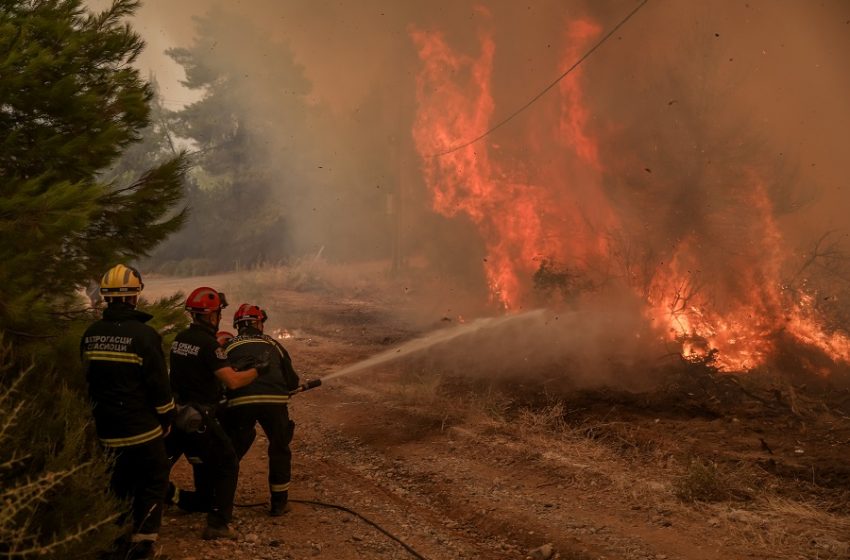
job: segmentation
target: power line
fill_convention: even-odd
[[[441,157],[452,153],[469,146],[484,138],[510,121],[519,114],[529,107],[543,96],[576,68],[604,43],[641,9],[646,5],[649,0],[643,0],[640,4],[627,15],[593,46],[571,66],[556,79],[531,99],[508,116],[478,136],[468,141],[440,152],[432,154],[425,157]]]

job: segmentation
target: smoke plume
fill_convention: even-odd
[[[647,314],[656,327],[734,345],[772,331],[810,332],[818,303],[840,285],[824,281],[815,302],[802,310],[796,291],[789,300],[788,281],[811,286],[814,242],[830,230],[834,251],[845,251],[844,215],[850,202],[844,162],[850,124],[848,57],[850,53],[850,7],[839,0],[811,3],[763,0],[702,3],[650,2],[576,71],[512,121],[469,148],[441,158],[430,157],[480,134],[538,93],[638,4],[632,1],[515,3],[509,1],[404,3],[375,0],[360,2],[243,0],[218,8],[220,37],[210,40],[212,62],[242,61],[245,93],[233,99],[260,122],[269,119],[268,100],[288,95],[286,73],[267,71],[279,58],[292,56],[310,83],[310,114],[289,122],[270,122],[278,137],[269,141],[267,173],[282,177],[294,175],[278,158],[282,150],[301,153],[301,168],[294,179],[308,186],[295,198],[287,190],[293,181],[281,180],[279,197],[291,215],[296,251],[338,259],[391,258],[479,285],[478,293],[505,307],[534,306],[543,279],[561,281],[560,296],[568,301],[577,291],[598,292],[611,282],[626,283],[655,309]],[[150,0],[137,17],[153,48],[187,46],[195,40],[192,17],[208,13],[208,2]],[[173,77],[175,68],[152,49],[142,63]],[[739,354],[732,367],[747,367],[769,350],[756,345]],[[243,41],[244,25],[263,40]],[[185,93],[166,93],[178,102]]]

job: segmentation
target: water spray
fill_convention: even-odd
[[[346,366],[318,379],[309,380],[288,393],[291,396],[318,387],[325,381],[338,377],[365,370],[415,354],[439,344],[444,343],[481,331],[511,323],[532,320],[540,320],[546,318],[546,312],[543,308],[529,311],[496,317],[477,319],[468,323],[430,333],[422,337],[411,340],[399,346],[380,353],[359,362]]]
[[[322,378],[326,381],[334,378],[369,369],[379,365],[401,359],[421,352],[434,346],[461,338],[477,332],[491,329],[512,323],[519,323],[545,319],[547,311],[543,309],[534,310],[496,317],[482,318],[450,328],[437,330],[419,338],[414,339],[361,361],[344,367]]]

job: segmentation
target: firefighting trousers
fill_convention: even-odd
[[[170,466],[162,437],[141,444],[127,447],[110,448],[115,460],[111,481],[111,488],[116,495],[131,502],[133,525],[132,541],[156,540],[161,524],[163,504],[168,484],[168,477]]]
[[[238,459],[232,443],[216,419],[205,414],[204,425],[198,432],[186,433],[173,430],[168,439],[169,456],[173,465],[182,453],[192,466],[194,478],[194,491],[180,489],[177,504],[184,511],[207,512],[207,525],[214,527],[222,527],[231,522],[238,475]]]
[[[273,503],[286,502],[291,478],[291,465],[292,457],[290,446],[293,437],[295,424],[289,418],[287,404],[258,403],[231,407],[222,415],[222,423],[232,442],[240,461],[249,450],[256,436],[255,425],[259,423],[269,442],[268,454],[269,458],[268,480]]]

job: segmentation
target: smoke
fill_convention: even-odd
[[[492,273],[495,230],[507,236],[520,213],[538,214],[539,240],[526,254],[504,253],[528,260],[519,280],[526,308],[533,296],[535,270],[547,257],[561,257],[564,273],[582,272],[597,289],[615,279],[639,286],[638,296],[660,300],[672,289],[681,300],[702,293],[720,315],[734,310],[780,322],[772,292],[753,304],[749,287],[768,284],[777,290],[825,231],[843,229],[850,199],[846,158],[849,124],[850,5],[840,0],[815,3],[786,1],[650,2],[572,75],[515,119],[474,146],[470,165],[484,165],[502,201],[477,208],[481,218],[456,208],[435,212],[434,184],[442,188],[459,177],[423,155],[422,134],[418,146],[411,131],[429,102],[439,111],[448,91],[420,81],[428,61],[415,37],[437,38],[457,58],[476,62],[482,55],[482,36],[493,42],[487,87],[493,104],[487,115],[463,129],[456,124],[471,117],[475,90],[469,90],[471,62],[445,72],[464,104],[441,111],[455,129],[451,138],[425,138],[439,149],[472,138],[533,97],[637,4],[632,0],[515,2],[491,1],[394,2],[386,0],[304,2],[261,0],[230,1],[211,13],[209,2],[149,0],[138,13],[138,26],[151,45],[141,63],[155,70],[170,107],[194,95],[174,88],[175,65],[160,53],[166,47],[187,47],[197,39],[193,17],[216,13],[218,37],[207,38],[211,64],[232,67],[235,60],[245,76],[232,102],[251,115],[253,124],[273,131],[263,149],[266,174],[280,178],[277,199],[291,220],[296,251],[341,260],[391,258],[477,287],[482,300],[501,278]],[[273,107],[291,91],[290,71],[273,71],[291,59],[310,86],[304,96],[310,109],[294,119]],[[588,319],[580,314],[557,324],[577,327]],[[601,314],[600,333],[621,320]],[[659,283],[659,270],[674,280],[675,286]],[[282,155],[298,154],[297,170]],[[601,306],[625,305],[618,297]],[[589,135],[583,145],[574,132]]]
[[[841,217],[848,205],[846,190],[848,174],[836,163],[847,137],[850,112],[842,99],[850,87],[850,78],[841,70],[850,47],[847,4],[836,2],[813,5],[789,2],[725,2],[697,7],[689,4],[647,5],[640,24],[623,31],[622,42],[643,33],[635,48],[601,50],[595,65],[588,65],[586,79],[596,96],[598,110],[614,125],[644,132],[640,138],[630,134],[616,150],[620,157],[638,156],[623,183],[657,184],[690,166],[689,175],[672,177],[680,184],[674,200],[650,196],[656,208],[676,209],[679,223],[671,215],[664,229],[676,233],[688,222],[701,219],[718,202],[730,170],[746,166],[766,176],[777,213],[783,215],[782,226],[790,243],[802,243],[821,228],[843,227]],[[715,184],[703,192],[688,189],[706,173]]]
[[[748,369],[765,363],[774,351],[769,334],[787,329],[795,339],[813,341],[836,359],[848,360],[846,336],[835,339],[820,326],[810,298],[800,295],[801,282],[786,288],[789,272],[801,262],[794,256],[804,242],[788,224],[783,230],[782,215],[812,208],[820,193],[800,180],[799,164],[787,162],[758,119],[760,106],[747,100],[752,75],[760,62],[751,58],[755,48],[765,57],[764,36],[753,32],[749,18],[733,22],[712,19],[711,7],[667,10],[652,22],[665,31],[686,29],[690,35],[652,34],[636,40],[625,32],[614,39],[635,47],[612,59],[613,48],[559,83],[553,93],[530,109],[508,138],[505,126],[474,146],[465,147],[464,141],[498,120],[497,109],[504,95],[498,88],[498,17],[495,10],[481,9],[482,19],[476,26],[477,49],[463,49],[438,30],[414,28],[412,35],[423,68],[417,76],[417,112],[413,137],[423,160],[424,180],[433,193],[435,210],[448,217],[465,216],[474,223],[487,244],[486,276],[493,298],[509,309],[528,302],[542,272],[568,280],[585,275],[587,287],[603,286],[612,279],[624,280],[646,299],[652,319],[679,340],[700,338],[703,351],[720,349],[725,369]],[[555,48],[563,69],[576,60],[604,33],[597,17],[565,16]]]
[[[544,380],[552,384],[553,392],[572,386],[589,388],[612,385],[634,390],[649,388],[657,379],[653,377],[677,355],[665,346],[663,333],[655,330],[641,319],[643,303],[628,289],[611,289],[603,296],[587,299],[574,308],[557,311],[536,310],[508,316],[493,325],[489,323],[462,325],[448,331],[436,331],[435,337],[455,335],[450,341],[426,347],[408,359],[408,368],[419,369],[433,375],[460,376],[488,381],[507,380],[512,382],[537,384]]]
[[[402,3],[377,0],[297,2],[246,0],[221,5],[221,32],[240,36],[240,25],[252,25],[264,40],[243,45],[244,59],[256,62],[244,68],[248,86],[259,94],[285,93],[287,85],[268,81],[274,74],[265,69],[277,59],[275,49],[291,49],[312,85],[311,101],[328,107],[330,124],[306,120],[296,130],[281,122],[280,135],[297,150],[299,141],[320,134],[318,153],[311,154],[315,180],[327,191],[303,201],[299,215],[325,214],[338,217],[341,205],[358,205],[350,193],[386,208],[403,197],[401,236],[416,236],[402,241],[409,252],[419,250],[433,219],[421,210],[428,205],[410,135],[415,107],[415,76],[420,66],[409,34],[411,27],[444,32],[447,42],[461,52],[475,53],[480,26],[492,26],[496,49],[493,72],[494,120],[516,108],[561,72],[564,28],[572,18],[589,15],[605,30],[635,5],[627,1],[518,3],[509,1]],[[804,191],[791,204],[809,203],[786,221],[793,242],[803,243],[820,228],[841,228],[847,203],[847,175],[843,167],[850,117],[845,95],[850,91],[850,76],[844,71],[850,51],[850,8],[839,0],[817,4],[763,0],[702,3],[652,2],[581,68],[593,121],[601,130],[629,126],[646,131],[645,137],[628,139],[646,148],[630,171],[662,176],[673,158],[660,152],[651,160],[652,145],[665,149],[663,134],[678,121],[694,117],[741,126],[744,136],[757,136],[775,164],[797,171],[793,181]],[[178,3],[150,0],[140,10],[137,24],[150,45],[142,61],[158,75],[171,106],[193,96],[174,87],[173,78],[180,70],[161,53],[167,47],[187,47],[196,36],[192,18],[206,14],[211,3],[193,0]],[[483,142],[508,147],[553,101],[546,100]],[[306,229],[303,240],[329,227],[343,239],[324,239],[333,255],[337,244],[345,245],[346,227],[304,219],[299,226]],[[387,248],[385,237],[397,234],[393,217],[387,217],[376,238],[357,241]],[[534,151],[528,146],[513,146],[533,167],[559,154]],[[707,204],[703,197],[654,202],[658,206]],[[717,153],[711,164],[720,167],[740,153]],[[682,87],[694,91],[696,106],[683,106]],[[623,145],[616,146],[622,159],[638,155]],[[230,54],[218,49],[214,54],[226,63]],[[454,245],[481,247],[474,238],[459,244]],[[687,212],[679,211],[680,220],[688,221]],[[250,95],[241,100],[251,107]],[[358,247],[347,247],[354,256]]]

